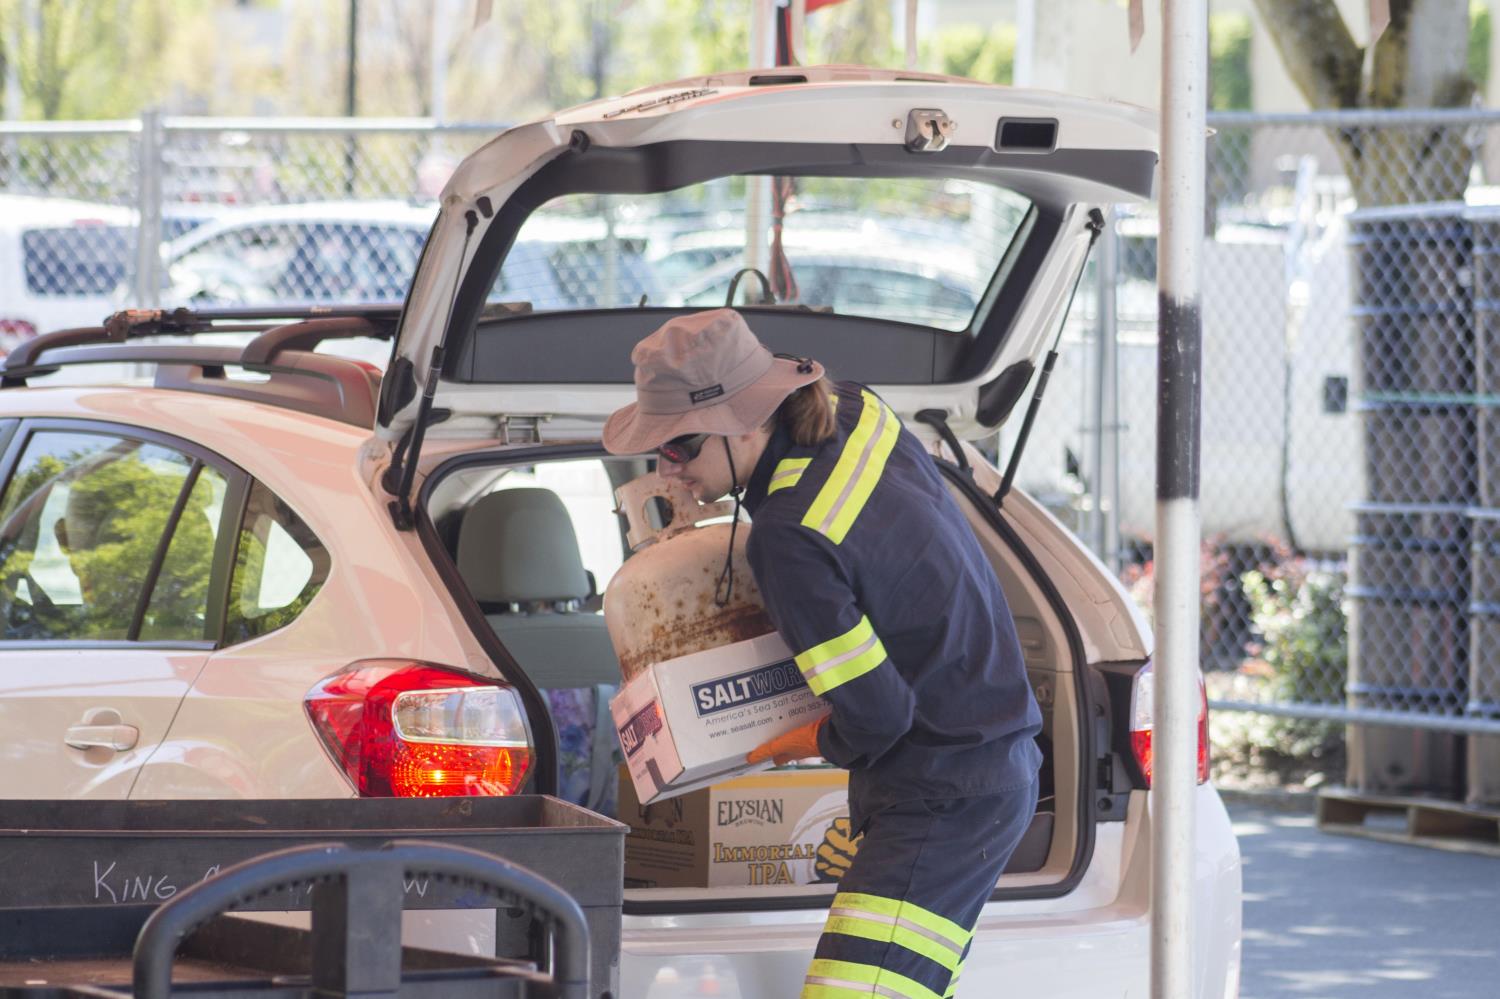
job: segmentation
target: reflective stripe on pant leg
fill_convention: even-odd
[[[805,982],[804,998],[833,999],[856,996],[915,996],[921,999],[940,999],[952,975],[948,968],[922,950],[937,950],[951,961],[955,955],[934,940],[943,934],[922,925],[924,917],[900,919],[901,899],[912,892],[917,859],[924,855],[935,824],[932,812],[921,802],[908,802],[880,810],[866,825],[860,849],[840,883],[844,890],[837,894],[817,947],[814,964]],[[902,941],[893,939],[901,929]]]
[[[969,950],[972,946],[972,933],[969,943],[965,946],[963,954],[957,966],[954,970],[947,989],[944,993],[943,999],[954,999],[959,981],[962,974],[963,968],[968,956]]]
[[[1028,824],[1035,804],[1035,783],[1026,788],[978,798],[906,803],[881,810],[872,816],[859,852],[842,880],[817,949],[817,958],[857,967],[881,967],[944,998],[957,993],[955,982],[974,940],[974,928],[1003,866]],[[833,984],[808,981],[822,988],[854,989],[869,984],[845,978]],[[837,999],[861,993],[836,991],[807,994]],[[865,995],[885,995],[868,990]]]
[[[801,995],[803,999],[855,999],[859,997],[878,996],[893,999],[943,999],[940,995],[917,981],[876,966],[843,961],[815,959],[809,969]]]
[[[972,933],[957,924],[912,902],[866,894],[841,892],[835,895],[824,932],[846,934],[898,945],[932,960],[952,972],[957,969]]]

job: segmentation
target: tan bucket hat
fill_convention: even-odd
[[[635,367],[636,401],[614,412],[605,425],[602,443],[614,454],[636,454],[649,451],[674,438],[687,434],[710,433],[728,436],[748,433],[765,424],[788,394],[824,376],[822,364],[776,357],[758,341],[738,311],[725,308],[674,317],[636,345],[630,357]]]

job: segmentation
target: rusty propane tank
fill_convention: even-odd
[[[603,603],[606,624],[626,681],[655,663],[753,638],[776,630],[767,616],[745,554],[749,525],[742,522],[734,533],[733,586],[726,606],[719,606],[715,595],[730,547],[731,524],[722,523],[699,526],[704,521],[732,514],[732,503],[700,504],[684,486],[649,473],[615,490],[617,505],[628,521],[627,541],[633,552],[608,585]]]

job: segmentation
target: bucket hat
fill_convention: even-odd
[[[614,454],[636,454],[649,451],[674,438],[688,434],[707,433],[729,436],[750,433],[764,424],[791,392],[824,376],[823,366],[813,360],[778,358],[760,343],[737,310],[725,308],[674,317],[637,344],[632,353],[637,400],[613,413],[604,427],[603,446]]]

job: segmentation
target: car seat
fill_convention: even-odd
[[[457,568],[499,639],[545,696],[558,736],[560,796],[606,814],[613,814],[617,787],[618,743],[607,705],[620,683],[620,668],[602,616],[585,609],[594,595],[591,577],[584,569],[573,524],[560,498],[550,490],[530,487],[499,490],[481,497],[465,514],[459,530]]]

